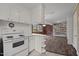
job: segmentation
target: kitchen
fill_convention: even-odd
[[[0,39],[1,43],[1,50],[0,55],[9,56],[19,56],[17,55],[21,56],[25,56],[29,54],[29,52],[33,50],[34,48],[34,46],[31,46],[35,43],[33,42],[29,43],[32,38],[31,39],[32,35],[32,18],[31,20],[32,16],[32,15],[30,11],[31,11],[32,5],[34,6],[37,5],[41,8],[41,4],[32,4],[30,7],[30,4],[26,4],[20,3],[19,4],[15,3],[10,3],[12,4],[7,3],[3,3],[1,4],[0,5],[0,15],[1,13],[0,20],[0,35],[1,41]],[[39,16],[41,16],[41,13],[40,14],[38,13]],[[40,18],[36,17],[39,19],[41,19],[41,17]],[[40,10],[38,9],[40,12],[42,12]],[[38,50],[40,49],[38,48],[37,48]]]
[[[60,24],[65,26],[62,26],[63,28],[65,28],[66,31],[66,26],[73,26],[69,24],[69,17],[72,17],[73,9],[76,4],[65,4],[63,3],[63,4],[53,4],[52,2],[51,4],[43,4],[43,3],[0,3],[0,45],[1,45],[1,51],[0,51],[0,54],[1,56],[30,56],[30,55],[33,51],[35,51],[41,55],[49,55],[46,53],[46,50],[45,47],[46,47],[46,44],[45,43],[46,43],[46,39],[50,38],[51,39],[52,39],[54,34],[53,32],[55,30],[53,29],[54,28],[53,25],[59,24],[59,23],[62,23],[62,22],[67,20],[67,25],[66,25],[66,23],[62,24]],[[64,32],[62,33],[66,33],[63,35],[58,34],[58,36],[64,36],[64,37],[67,37],[69,40],[68,41],[69,44],[72,44],[72,40],[71,39],[72,38],[71,35],[68,34],[71,34],[71,30],[69,29],[69,27],[67,27],[67,31]],[[64,7],[67,7],[68,9],[67,11],[63,11],[63,13],[61,14],[61,16],[60,16],[56,14],[56,15],[54,15],[54,18],[55,20],[54,20],[52,22],[49,20],[50,19],[50,17],[53,17],[53,16],[48,17],[49,16],[49,14],[54,14],[56,11],[58,11],[58,12],[60,14],[59,12],[60,12],[61,8],[62,10],[65,10],[65,8]],[[49,10],[53,6],[53,8],[55,8],[55,9],[51,9],[51,10]],[[59,11],[57,10],[57,8],[56,8],[58,6],[59,8],[58,9],[59,9]],[[55,12],[52,12],[52,10],[54,10]],[[57,17],[55,17],[57,15],[58,16],[58,18]],[[66,14],[63,16],[63,14]],[[62,54],[59,54],[59,55],[62,55]],[[56,7],[54,7],[55,5]],[[45,8],[47,8],[46,10]],[[59,19],[61,19],[61,21]],[[68,37],[67,35],[69,35]],[[56,11],[55,10],[56,9]],[[70,11],[72,11],[70,12]],[[47,13],[45,14],[45,13]],[[68,17],[66,18],[66,17]],[[58,26],[60,26],[58,25]],[[64,5],[64,6],[63,5]],[[63,6],[63,7],[62,6]],[[48,10],[49,10],[49,11]],[[64,13],[65,12],[65,13]],[[47,17],[46,16],[47,16]],[[70,18],[71,19],[71,18]],[[48,20],[47,19],[48,19]],[[63,20],[62,20],[63,19]],[[65,25],[64,25],[65,24]],[[59,28],[59,27],[58,27]],[[72,29],[72,28],[71,28]],[[63,29],[64,30],[64,29]],[[62,31],[61,31],[62,32]],[[56,35],[55,35],[56,36]],[[71,38],[70,37],[71,37]]]
[[[0,20],[0,36],[2,40],[3,44],[2,42],[3,48],[2,47],[3,51],[1,51],[1,55],[7,56],[18,55],[28,55],[28,38],[32,35],[31,32],[31,25],[30,14],[29,10],[24,7],[23,5],[19,4],[12,4],[2,3],[4,4],[0,4],[0,15],[1,13]]]

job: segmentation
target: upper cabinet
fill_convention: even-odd
[[[9,16],[10,12],[9,14],[10,8],[8,5],[9,4],[0,4],[0,20],[8,20],[9,18]]]
[[[9,17],[10,21],[14,21],[19,22],[19,6],[15,4],[11,4],[10,7],[10,11],[9,11],[10,13]]]
[[[10,18],[12,21],[20,22],[28,24],[31,24],[31,18],[29,9],[19,4],[12,4],[14,5],[10,5],[12,6],[10,10],[10,15],[11,13]]]
[[[30,10],[21,4],[0,4],[0,19],[2,20],[11,21],[24,23],[29,24],[31,24],[31,19]]]
[[[43,15],[43,6],[40,4],[39,4],[34,8],[30,8],[28,7],[30,6],[26,7],[27,3],[26,5],[19,3],[10,3],[12,4],[8,3],[2,3],[4,4],[0,4],[0,19],[2,20],[11,21],[24,23],[29,24],[33,24],[31,23],[35,24],[33,23],[42,24],[43,20],[42,21]]]
[[[20,7],[19,17],[21,22],[29,24],[31,24],[31,17],[29,9],[27,9],[23,7],[21,9]]]

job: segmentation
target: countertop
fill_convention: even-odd
[[[46,36],[47,35],[40,34],[32,33],[32,35],[42,36]]]

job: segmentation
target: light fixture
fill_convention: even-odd
[[[42,15],[43,13],[43,19],[42,17],[43,21],[43,25],[41,26],[45,27],[46,26],[45,21],[45,6],[43,2],[42,5],[43,10],[41,11],[43,11]]]
[[[44,27],[47,25],[45,24],[41,25]]]

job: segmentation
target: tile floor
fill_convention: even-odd
[[[39,52],[35,51],[34,51],[28,56],[65,56],[63,55],[62,55],[54,53],[46,52],[46,54],[40,54]]]

